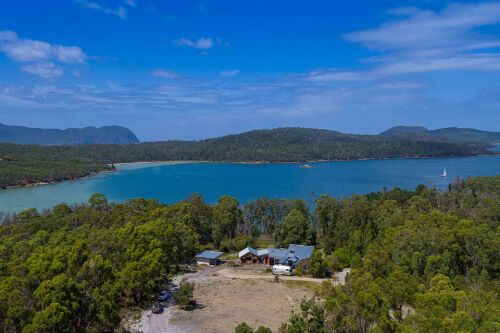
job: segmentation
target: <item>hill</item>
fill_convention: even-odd
[[[189,160],[239,162],[298,162],[328,160],[343,160],[420,157],[470,156],[493,153],[486,148],[490,145],[486,143],[473,143],[429,138],[422,140],[411,137],[387,135],[354,135],[319,129],[297,128],[278,128],[270,130],[257,130],[244,133],[197,141],[175,141],[149,142],[137,144],[93,144],[73,146],[68,145],[58,146],[0,144],[0,188],[18,185],[26,185],[39,182],[51,182],[79,178],[93,173],[112,170],[112,164],[123,162]]]
[[[0,142],[23,144],[56,145],[73,145],[96,144],[123,144],[138,143],[139,141],[133,132],[126,128],[118,126],[107,126],[99,128],[92,127],[78,128],[70,128],[62,130],[58,129],[50,129],[32,128],[20,126],[13,126],[5,125],[0,123]]]
[[[500,144],[500,132],[496,132],[486,131],[468,128],[462,128],[452,127],[433,130],[429,130],[425,127],[411,126],[398,126],[389,129],[379,134],[381,136],[396,136],[413,140],[417,139],[427,141],[444,141],[467,142],[483,142],[491,144]]]

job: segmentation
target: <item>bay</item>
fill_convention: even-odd
[[[222,163],[146,163],[121,166],[119,171],[112,173],[99,175],[79,180],[25,188],[19,188],[0,191],[0,212],[17,212],[30,208],[45,209],[60,203],[76,204],[86,202],[91,195],[98,192],[105,194],[109,201],[118,202],[134,198],[155,198],[164,203],[173,203],[184,199],[194,192],[201,193],[207,202],[214,203],[223,194],[231,195],[243,203],[260,197],[285,198],[300,198],[312,203],[320,194],[328,194],[337,197],[345,197],[356,193],[365,194],[387,188],[399,187],[403,189],[414,189],[418,184],[444,189],[457,177],[500,175],[500,156],[479,156],[477,157],[346,161],[348,162],[324,162],[308,163],[312,168],[303,168],[301,164],[244,164]],[[440,177],[445,167],[449,176]]]

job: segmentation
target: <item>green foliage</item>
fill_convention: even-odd
[[[247,323],[243,322],[242,323],[238,325],[235,329],[235,333],[272,333],[272,331],[268,328],[263,326],[259,326],[255,332],[252,327],[250,327]]]
[[[223,251],[225,252],[238,251],[247,247],[248,246],[255,246],[256,242],[256,238],[252,236],[239,236],[237,237],[228,239],[224,239],[220,244],[219,248]]]
[[[174,296],[176,302],[181,308],[186,309],[190,309],[191,305],[192,305],[191,301],[193,297],[194,288],[195,286],[194,282],[190,282],[186,280],[182,280],[180,284],[179,290]]]
[[[121,204],[109,204],[102,195],[94,195],[90,200],[90,206],[80,206],[72,209],[65,205],[59,205],[51,212],[44,214],[31,210],[20,213],[14,222],[0,226],[0,326],[4,332],[89,332],[112,331],[120,323],[120,308],[146,304],[157,291],[167,282],[168,274],[174,272],[176,265],[189,261],[198,250],[198,235],[191,225],[199,222],[198,217],[180,219],[175,213],[176,207],[160,205],[154,201],[134,200]]]
[[[232,238],[235,236],[236,228],[242,221],[242,214],[239,208],[239,202],[234,198],[227,196],[222,196],[214,207],[212,213],[212,236],[216,247],[219,247],[221,241],[227,238]]]
[[[101,209],[105,207],[106,206],[108,202],[104,195],[101,193],[95,193],[90,197],[88,201],[89,205],[93,208],[97,208]]]
[[[286,333],[322,333],[326,332],[324,327],[325,323],[324,313],[324,309],[322,305],[313,301],[303,301],[300,307],[302,312],[298,313],[293,313],[286,325]]]
[[[323,258],[323,253],[319,250],[314,250],[309,263],[309,272],[313,277],[318,278],[322,278],[327,277],[330,275],[328,269],[327,271],[327,266]]]
[[[496,332],[500,326],[498,283],[500,264],[498,260],[498,249],[500,214],[500,176],[456,180],[444,194],[420,185],[416,191],[388,190],[363,196],[355,196],[340,201],[324,196],[316,201],[315,217],[317,224],[318,241],[325,253],[323,260],[331,272],[350,265],[351,269],[344,286],[325,282],[320,293],[324,306],[319,314],[314,315],[309,312],[294,313],[281,331],[286,332],[309,332],[311,318],[328,318],[320,327],[327,332]],[[317,249],[310,262],[318,265],[320,256]]]
[[[341,270],[350,266],[351,258],[346,247],[342,247],[335,249],[335,251],[330,255],[326,256],[326,258],[324,259],[328,269],[330,273],[332,273],[336,271],[341,271]]]
[[[280,224],[276,230],[275,235],[275,242],[277,247],[288,247],[289,244],[302,244],[307,245],[312,244],[313,240],[313,232],[311,224],[309,224],[307,218],[301,210],[295,208],[285,217],[284,221]]]
[[[235,333],[254,333],[254,331],[247,323],[243,322],[242,323],[238,325],[235,329]]]
[[[268,328],[263,326],[259,326],[255,332],[256,333],[272,333],[272,331]]]

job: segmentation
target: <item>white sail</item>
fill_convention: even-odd
[[[443,171],[442,177],[447,177],[447,172],[445,168]]]

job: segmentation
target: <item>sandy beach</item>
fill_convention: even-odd
[[[148,162],[138,162],[122,163],[118,163],[114,164],[115,167],[117,171],[126,170],[132,170],[144,168],[161,166],[166,165],[173,165],[186,164],[199,163],[202,161],[150,161],[152,162],[146,161]]]

